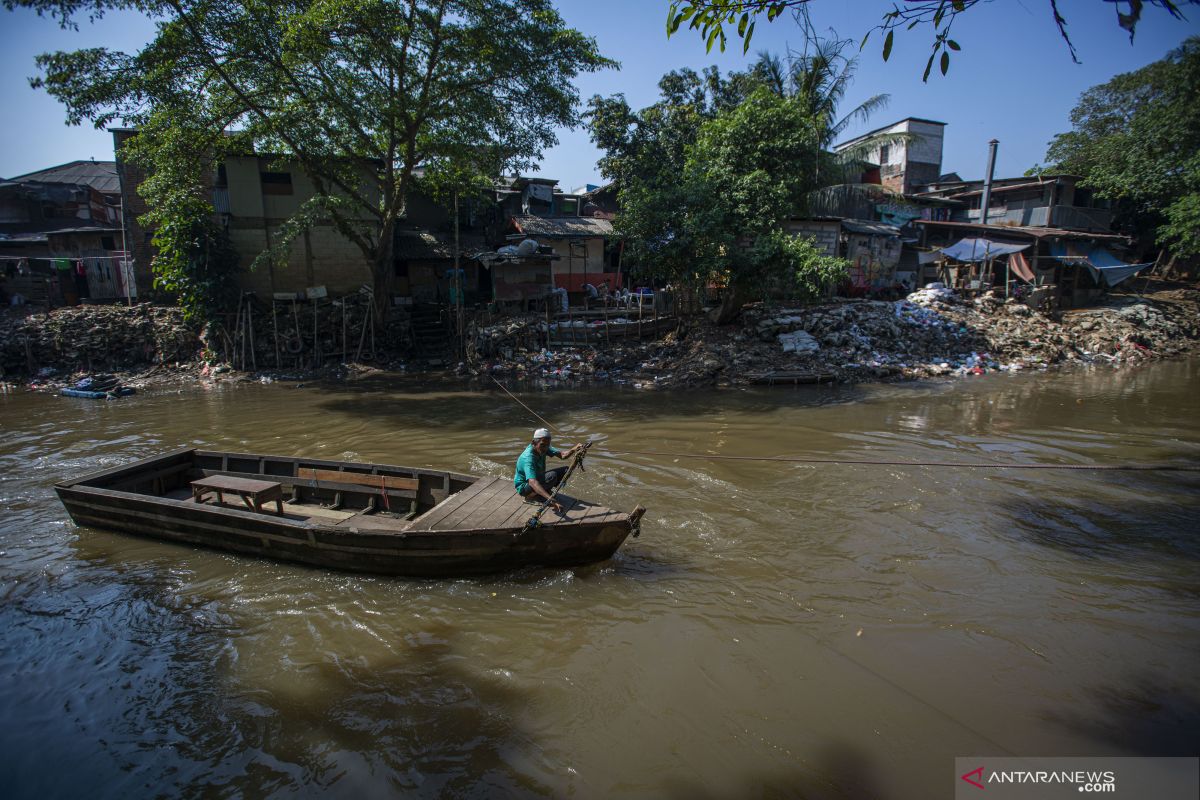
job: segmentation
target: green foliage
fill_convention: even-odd
[[[766,266],[766,287],[776,294],[795,300],[808,301],[818,299],[824,292],[848,278],[850,262],[844,258],[829,256],[820,249],[813,238],[803,238],[777,229],[755,240],[756,261]]]
[[[165,179],[189,181],[177,188],[148,186],[146,199],[195,220],[193,202],[202,202],[203,176],[189,167],[220,153],[269,153],[300,168],[320,195],[286,225],[276,249],[316,220],[327,220],[358,247],[374,270],[377,299],[385,301],[392,277],[391,247],[394,228],[405,213],[405,200],[423,165],[431,165],[430,175],[455,175],[450,182],[462,187],[464,174],[494,176],[501,168],[529,168],[555,140],[555,127],[577,124],[575,75],[615,65],[599,53],[593,39],[565,26],[549,0],[298,0],[284,3],[252,0],[4,0],[8,6],[31,6],[70,25],[75,16],[119,8],[137,8],[160,19],[156,39],[133,55],[100,49],[46,54],[37,60],[43,74],[33,81],[65,104],[69,123],[122,124],[139,128],[137,162]]]
[[[1085,92],[1071,113],[1072,131],[1055,136],[1049,146],[1046,159],[1057,164],[1057,171],[1083,176],[1083,186],[1094,189],[1097,196],[1114,201],[1126,228],[1135,232],[1156,230],[1158,241],[1178,255],[1200,255],[1193,227],[1200,188],[1200,105],[1196,101],[1196,87],[1200,85],[1200,37],[1191,37],[1161,60],[1136,71],[1123,74]]]
[[[1194,191],[1179,198],[1163,211],[1167,222],[1158,229],[1159,241],[1174,253],[1183,256],[1200,256],[1200,191]]]
[[[844,263],[816,258],[812,245],[785,234],[780,225],[788,215],[801,211],[813,183],[829,116],[814,112],[805,94],[782,94],[753,72],[722,77],[714,68],[702,75],[686,70],[667,74],[660,83],[663,100],[638,112],[631,111],[623,97],[592,98],[589,113],[593,141],[606,152],[600,163],[605,175],[617,182],[621,211],[613,224],[627,242],[626,259],[656,278],[700,287],[716,279],[751,294],[781,291],[789,295],[813,295],[844,270]]]
[[[706,43],[706,52],[710,52],[715,43],[723,53],[727,44],[726,25],[743,41],[743,53],[748,52],[756,19],[764,15],[770,23],[790,9],[803,18],[818,0],[670,0],[667,16],[667,36],[674,35],[685,22],[689,30],[696,31]],[[984,0],[906,0],[883,13],[881,21],[864,34],[860,48],[865,47],[872,33],[883,33],[881,57],[887,62],[892,54],[896,30],[907,31],[919,26],[932,27],[934,36],[922,80],[927,82],[936,60],[942,75],[947,74],[951,61],[951,53],[963,48],[949,35],[957,16],[981,4]],[[1133,37],[1145,6],[1159,7],[1176,19],[1185,19],[1179,6],[1200,4],[1200,0],[1129,0],[1126,13],[1118,9],[1117,23]],[[1045,0],[1053,21],[1076,63],[1079,59],[1067,30],[1067,20],[1059,11],[1058,0]],[[805,34],[811,36],[811,28]]]

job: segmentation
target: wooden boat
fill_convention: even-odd
[[[54,488],[75,523],[321,567],[406,576],[458,576],[505,571],[527,566],[572,566],[607,560],[632,532],[636,537],[644,508],[623,513],[561,495],[563,515],[549,509],[535,526],[527,525],[541,505],[524,501],[514,490],[511,480],[397,466],[185,449],[59,483]]]

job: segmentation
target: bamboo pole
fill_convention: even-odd
[[[272,292],[271,306],[272,310],[272,328],[276,369],[281,369],[281,359],[278,334],[277,311],[277,303]]]
[[[257,367],[255,347],[253,323],[253,310],[251,302],[252,296],[247,303],[247,317],[249,341],[252,368],[257,372]]]

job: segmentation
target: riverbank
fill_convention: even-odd
[[[661,339],[596,349],[544,349],[544,321],[516,318],[490,328],[473,330],[466,359],[423,370],[431,376],[472,376],[567,385],[600,382],[646,389],[781,383],[891,381],[1008,371],[1057,369],[1086,364],[1127,365],[1187,354],[1200,345],[1200,288],[1159,282],[1140,294],[1112,294],[1099,306],[1048,314],[994,294],[968,299],[938,288],[924,289],[898,302],[851,300],[788,309],[757,304],[746,307],[737,323],[717,327],[702,317],[685,320]],[[246,380],[351,381],[363,376],[417,371],[403,354],[382,352],[372,364],[332,363],[320,369],[239,371],[222,362],[175,308],[145,305],[132,306],[84,306],[25,316],[6,309],[0,319],[0,380],[10,389],[59,390],[101,372],[132,388]]]

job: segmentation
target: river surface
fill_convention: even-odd
[[[1195,755],[1200,737],[1200,473],[1173,472],[1001,471],[917,467],[825,466],[594,453],[570,491],[617,508],[649,507],[642,533],[603,565],[465,580],[411,580],[320,571],[74,526],[52,493],[55,480],[183,446],[381,462],[505,476],[536,422],[497,390],[366,379],[352,385],[247,384],[149,393],[111,403],[26,394],[0,395],[0,779],[5,798],[288,797],[951,797],[955,755]],[[993,376],[938,384],[649,393],[617,389],[522,391],[519,396],[564,431],[560,443],[591,435],[611,449],[711,454],[1034,463],[1200,462],[1200,360],[1126,370]]]

